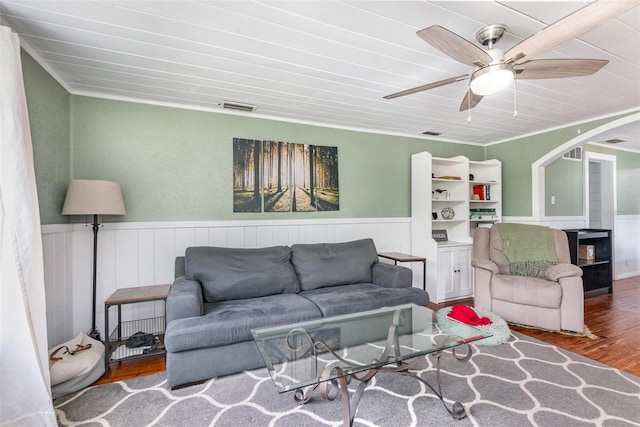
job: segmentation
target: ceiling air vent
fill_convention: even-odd
[[[421,133],[424,135],[435,136],[437,136],[441,135],[441,133],[432,131],[431,131],[426,131]]]
[[[614,138],[605,141],[606,143],[615,144],[619,143],[624,142],[624,140],[619,138]]]
[[[223,108],[236,110],[248,112],[253,112],[257,107],[257,106],[249,104],[244,103],[234,102],[224,101],[221,105]]]

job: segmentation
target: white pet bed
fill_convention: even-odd
[[[85,333],[80,333],[76,337],[49,350],[50,355],[57,349],[62,346],[66,346],[70,351],[74,351],[77,345],[84,345],[91,344],[91,348],[78,352],[72,356],[63,349],[59,351],[54,355],[57,357],[62,357],[62,360],[50,361],[50,367],[52,398],[56,399],[63,396],[80,390],[89,386],[99,379],[105,373],[104,352],[104,346],[102,342],[88,337]]]
[[[508,341],[510,336],[510,330],[506,321],[496,314],[490,311],[479,308],[472,308],[479,317],[486,317],[490,319],[492,323],[484,326],[473,326],[483,331],[487,331],[493,334],[493,336],[476,341],[473,344],[480,346],[493,346],[502,344]],[[456,330],[468,325],[447,316],[453,307],[446,307],[437,311],[436,315],[439,327],[446,333],[452,335],[461,335],[456,333]]]

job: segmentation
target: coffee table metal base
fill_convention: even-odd
[[[425,384],[440,400],[445,408],[454,419],[462,419],[466,417],[465,409],[460,402],[454,402],[450,408],[445,401],[441,390],[440,361],[443,352],[439,351],[429,355],[436,358],[436,388],[423,378],[408,371],[420,361],[421,357],[413,359],[408,362],[402,362],[394,367],[389,365],[364,371],[362,375],[353,374],[342,376],[340,367],[328,366],[322,373],[320,383],[295,391],[294,398],[297,404],[302,405],[310,401],[315,390],[319,391],[321,397],[325,400],[334,401],[340,393],[343,410],[343,427],[351,427],[362,395],[370,380],[379,372],[398,373],[418,380]],[[472,357],[472,348],[466,343],[467,353],[460,357],[456,352],[456,348],[452,349],[453,356],[460,362],[467,362]],[[351,396],[348,387],[352,380],[360,381],[355,390]]]

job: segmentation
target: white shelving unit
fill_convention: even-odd
[[[469,197],[470,219],[470,235],[473,236],[476,228],[484,226],[490,226],[494,223],[501,221],[502,213],[501,161],[495,159],[484,161],[469,161],[469,171],[470,177],[473,176],[473,180],[469,179]],[[480,186],[484,189],[483,194],[483,198],[474,199],[474,187]],[[475,213],[481,213],[476,216]]]
[[[462,156],[447,158],[432,157],[428,151],[412,155],[412,254],[427,258],[426,287],[431,299],[435,303],[469,297],[473,295],[472,270],[470,266],[473,231],[479,226],[499,221],[501,217],[501,188],[500,184],[501,164],[496,160],[477,162]],[[489,186],[490,200],[472,200],[473,185]],[[478,212],[481,209],[493,209],[496,213],[489,218],[470,219],[471,207]],[[444,230],[447,235],[447,241],[436,241],[433,237],[433,231]],[[444,214],[453,210],[453,218]],[[474,180],[469,180],[471,173]]]

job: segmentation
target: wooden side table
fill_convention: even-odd
[[[155,285],[126,288],[119,288],[104,302],[105,308],[105,377],[109,377],[109,365],[111,357],[111,342],[109,330],[109,310],[113,305],[117,306],[118,321],[116,338],[115,342],[119,344],[128,337],[123,336],[122,329],[123,324],[121,320],[121,306],[125,304],[139,303],[162,300],[166,302],[169,290],[171,286],[169,283],[165,285]],[[166,318],[153,318],[153,320],[162,320],[162,331],[164,333]],[[135,323],[141,321],[131,321]]]
[[[397,252],[382,252],[377,254],[380,257],[388,259],[393,260],[395,265],[399,262],[423,262],[423,290],[427,291],[426,290],[426,258]]]

